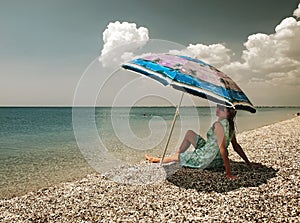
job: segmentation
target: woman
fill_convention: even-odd
[[[217,105],[216,114],[218,119],[209,130],[207,133],[207,142],[199,135],[197,135],[193,130],[188,130],[182,143],[180,147],[177,152],[173,155],[169,157],[164,157],[163,163],[175,162],[179,161],[181,166],[196,168],[202,168],[200,169],[219,167],[225,166],[226,173],[226,177],[232,179],[236,179],[236,176],[232,175],[228,155],[228,146],[231,141],[233,148],[246,163],[251,167],[261,167],[261,164],[253,163],[250,162],[247,157],[243,150],[236,140],[234,123],[234,119],[236,115],[236,111],[232,108],[228,108],[221,105]],[[149,155],[145,155],[146,159],[147,159],[151,162],[160,162],[160,158],[154,157]],[[191,144],[195,147],[195,150],[191,152],[187,150]]]

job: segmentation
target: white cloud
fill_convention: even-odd
[[[148,29],[144,27],[137,28],[137,26],[135,23],[121,22],[118,21],[109,23],[107,27],[103,33],[103,40],[104,44],[99,59],[103,64],[105,66],[112,64],[114,62],[119,63],[122,58],[127,58],[131,54],[126,51],[131,48],[137,48],[138,43],[141,44],[149,40]],[[113,49],[115,49],[118,48],[118,52],[114,52]],[[123,55],[123,53],[126,54],[127,55]]]
[[[294,9],[293,15],[297,17],[298,19],[300,16],[300,4],[299,4],[297,9],[295,11]]]
[[[270,34],[257,33],[249,36],[247,41],[244,43],[245,49],[242,54],[240,61],[232,61],[231,56],[231,51],[222,44],[221,43],[209,45],[199,44],[194,45],[190,44],[187,48],[193,56],[198,58],[215,66],[224,72],[229,74],[233,79],[242,84],[250,84],[269,85],[300,85],[300,22],[291,16],[282,20],[275,28],[274,33]],[[298,12],[296,9],[294,15]]]
[[[229,74],[233,79],[243,84],[250,83],[250,84],[257,83],[271,85],[285,84],[286,85],[300,85],[300,22],[293,17],[289,17],[282,20],[275,28],[274,33],[270,34],[257,33],[250,35],[244,44],[245,48],[242,53],[242,58],[238,61],[231,61],[232,52],[225,45],[220,43],[211,45],[197,44],[190,44],[187,49],[179,52],[183,54],[198,58],[215,66],[224,72]],[[113,48],[136,41],[147,41],[149,38],[147,29],[143,27],[137,28],[136,24],[125,22],[121,23],[117,21],[109,24],[103,34],[104,46],[101,52],[102,63],[104,61],[103,56]],[[133,55],[127,52],[119,58],[130,59]],[[298,9],[294,11],[294,15],[298,16],[300,3]],[[114,54],[107,61],[111,61],[116,58]]]
[[[223,45],[218,43],[218,44],[207,45],[201,44],[190,44],[187,48],[191,53],[191,54],[199,59],[200,59],[217,67],[219,67],[222,65],[229,63],[231,58],[230,54],[229,54],[231,51]]]
[[[244,43],[245,49],[242,55],[242,62],[236,61],[223,65],[220,69],[226,73],[233,74],[232,76],[243,83],[263,83],[267,85],[300,85],[300,21],[297,21],[293,16],[282,20],[275,28],[275,32],[269,35],[260,33],[254,34],[249,36],[247,41]]]
[[[103,55],[107,53],[114,48],[127,44],[131,42],[140,41],[147,41],[149,38],[148,33],[148,29],[144,27],[139,27],[138,29],[135,23],[131,23],[125,22],[121,23],[117,21],[113,23],[109,23],[109,24],[106,29],[103,33],[103,39],[104,43],[102,51],[101,50],[101,55]]]
[[[231,76],[235,80],[242,84],[277,85],[281,84],[288,85],[300,85],[300,22],[291,16],[282,20],[276,27],[274,33],[270,34],[257,33],[249,36],[247,41],[244,44],[245,48],[240,61],[231,61],[230,52],[223,44],[213,44],[208,46],[201,44],[189,45],[188,48],[194,55],[200,59],[210,63]],[[295,16],[299,17],[300,9],[300,3],[298,9],[293,12]]]

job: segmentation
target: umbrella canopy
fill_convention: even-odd
[[[246,110],[255,114],[256,110],[248,98],[236,83],[228,76],[214,67],[200,60],[186,56],[181,55],[163,54],[152,54],[138,58],[123,64],[122,67],[126,69],[149,77],[157,81],[166,86],[169,85],[176,89],[201,97],[220,104],[237,109]]]

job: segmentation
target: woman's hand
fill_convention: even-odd
[[[238,177],[230,174],[226,174],[226,177],[230,179],[234,180],[238,179],[236,178]]]

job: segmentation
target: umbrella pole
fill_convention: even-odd
[[[176,122],[176,120],[179,114],[179,109],[181,105],[183,99],[184,93],[185,92],[182,92],[180,100],[178,105],[177,105],[175,114],[173,120],[170,130],[168,138],[166,144],[165,148],[163,152],[162,157],[160,161],[160,164],[161,166],[165,157],[166,152],[169,144],[172,133]]]

